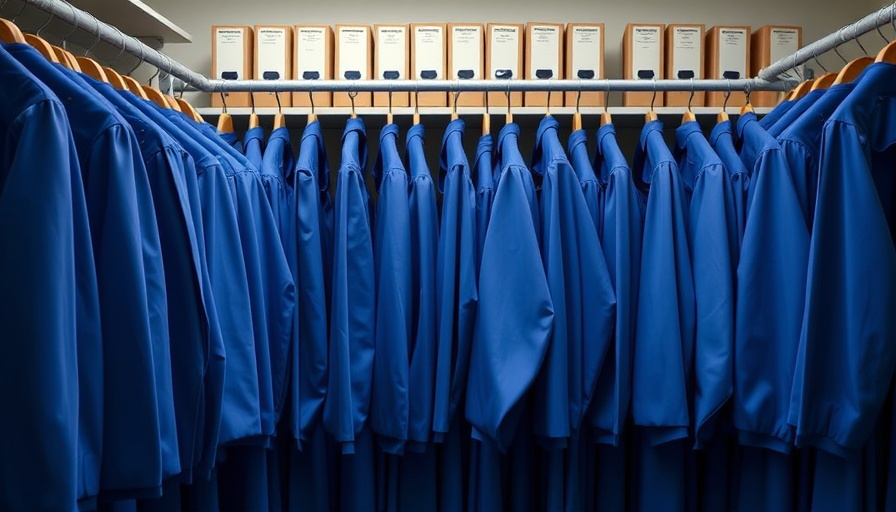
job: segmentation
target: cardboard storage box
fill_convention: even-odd
[[[454,23],[448,25],[448,41],[447,80],[480,80],[484,78],[485,61],[484,52],[485,30],[483,24],[467,23]],[[484,106],[485,97],[483,92],[464,92],[457,97],[457,106],[474,107]]]
[[[748,77],[750,57],[750,26],[715,26],[706,33],[706,79],[740,79]],[[717,91],[706,93],[706,106],[712,106],[721,107],[724,103],[726,92]],[[745,103],[745,94],[741,91],[732,91],[728,103],[728,107],[739,107]]]
[[[246,80],[252,78],[253,68],[253,53],[254,35],[251,27],[245,26],[212,26],[212,75],[213,79],[236,80]],[[227,107],[250,107],[249,92],[231,92],[225,94]],[[219,108],[223,106],[222,94],[213,93],[211,97],[211,106]]]
[[[330,26],[316,25],[299,25],[294,27],[294,78],[298,80],[333,80],[333,32]],[[315,107],[332,107],[332,92],[316,92],[312,93],[300,92],[293,92],[292,97],[292,105],[298,107],[310,107],[312,99]]]
[[[408,25],[374,24],[375,80],[407,80],[409,71],[409,50]],[[391,101],[392,107],[405,107],[409,105],[409,92],[393,92]],[[389,107],[389,92],[374,92],[373,97],[373,106]]]
[[[651,24],[631,23],[626,26],[623,40],[624,78],[645,80],[662,79],[664,71],[664,39],[663,35],[664,25],[660,24]],[[656,93],[655,101],[653,92],[623,92],[623,106],[650,106],[652,101],[654,106],[662,106],[664,98],[663,91]]]
[[[413,78],[419,80],[446,80],[447,25],[443,24],[421,23],[413,23],[411,27],[411,73]],[[448,92],[422,92],[413,94],[410,99],[412,107],[419,98],[419,105],[426,107],[443,107],[448,105]]]
[[[371,27],[367,25],[357,25],[337,24],[335,28],[335,80],[362,80],[371,79],[373,73],[372,58],[372,50],[373,44]],[[349,92],[336,92],[333,97],[334,107],[348,107],[353,106]],[[372,92],[358,92],[354,99],[354,107],[367,107],[372,106]]]
[[[693,79],[698,80],[703,78],[704,60],[704,36],[705,26],[701,24],[673,24],[667,26],[665,33],[666,40],[665,73],[669,79],[689,80]],[[704,92],[696,91],[692,100],[690,92],[665,92],[665,106],[688,106],[689,99],[692,107],[703,105],[705,101]]]
[[[529,22],[526,27],[527,32],[526,61],[525,66],[527,79],[556,80],[564,78],[563,56],[564,52],[564,25],[554,23],[537,23]],[[548,101],[548,92],[533,91],[524,93],[524,106],[546,106]],[[550,93],[550,106],[563,106],[563,92]]]
[[[574,80],[599,80],[604,78],[604,24],[570,23],[566,25],[566,78]],[[577,98],[581,107],[604,106],[605,94],[601,92],[582,92],[580,98],[578,92],[565,92],[565,105],[569,107],[575,107]]]
[[[751,66],[752,76],[757,76],[760,70],[779,60],[792,54],[802,47],[802,28],[797,26],[786,26],[768,25],[762,27],[752,34],[751,43]],[[770,91],[757,91],[751,95],[751,103],[757,107],[774,107],[779,101],[780,92]],[[800,78],[793,69],[780,76],[797,80]]]
[[[254,78],[258,80],[286,80],[292,77],[292,67],[293,61],[292,26],[269,26],[255,25],[255,63]],[[281,107],[292,106],[292,94],[287,92],[276,94],[272,92],[255,92],[254,97],[255,107],[278,107],[278,102]]]
[[[487,80],[519,79],[523,77],[524,37],[524,26],[520,24],[509,24],[489,23],[487,26],[486,57]],[[490,107],[507,106],[507,97],[505,92],[489,92],[488,103]],[[522,106],[522,92],[510,92],[510,106]]]

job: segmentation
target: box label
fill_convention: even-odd
[[[377,27],[377,43],[376,47],[377,57],[377,74],[376,79],[406,79],[406,74],[407,64],[406,60],[407,48],[407,29],[403,26],[387,26],[383,27]],[[393,76],[396,71],[398,76]],[[383,75],[388,72],[388,75]]]
[[[719,63],[718,67],[720,76],[714,77],[719,79],[730,78],[748,78],[747,68],[748,66],[747,60],[748,34],[746,29],[723,28],[719,30]]]
[[[673,75],[667,78],[674,79],[680,78],[687,79],[691,78],[698,79],[702,78],[702,64],[701,57],[703,40],[702,31],[699,27],[673,27]]]
[[[530,29],[530,54],[531,62],[528,70],[529,78],[556,79],[561,77],[559,56],[561,49],[561,36],[559,27],[543,25],[532,25]]]
[[[216,55],[215,67],[217,79],[223,79],[226,75],[228,79],[236,79],[243,80],[249,78],[244,76],[245,62],[245,40],[246,34],[244,29],[238,28],[218,28],[215,35]]]
[[[337,79],[345,79],[347,71],[358,79],[369,79],[368,75],[368,65],[370,56],[368,28],[364,27],[340,27],[338,36],[339,38],[339,61],[337,67]]]
[[[308,27],[297,28],[297,44],[296,48],[297,54],[297,71],[296,75],[299,79],[303,78],[305,72],[317,72],[321,78],[329,78],[325,76],[326,68],[326,30],[322,28]]]
[[[497,70],[505,71],[508,70],[512,72],[512,79],[521,79],[519,66],[520,58],[520,27],[514,26],[509,26],[497,25],[492,27],[489,46],[490,56],[490,67],[487,79],[495,79]]]
[[[578,79],[582,78],[580,74],[587,76],[589,71],[594,79],[603,78],[600,76],[601,62],[603,54],[601,31],[601,26],[574,26],[572,29],[572,37],[571,62],[572,76],[567,77],[571,79]]]
[[[771,62],[775,62],[796,52],[799,48],[799,31],[791,28],[772,28],[770,31],[770,56]],[[787,70],[778,77],[799,80],[799,76],[802,76],[802,66],[798,66],[797,70]],[[795,72],[799,70],[799,75]]]
[[[654,26],[633,26],[631,42],[632,50],[632,78],[639,79],[658,79],[662,76],[660,68],[661,58],[661,32],[660,27]],[[653,71],[653,76],[649,77],[641,73]]]
[[[414,28],[414,71],[416,79],[445,79],[444,63],[445,57],[445,40],[443,26],[419,26]]]
[[[464,79],[482,79],[481,72],[483,65],[483,50],[482,28],[478,26],[453,26],[452,31],[452,46],[451,79],[461,79],[460,73],[464,72]]]
[[[271,27],[267,28],[259,28],[256,35],[258,60],[257,65],[258,74],[256,78],[261,79],[288,79],[287,72],[288,51],[287,30],[284,28],[278,28]]]

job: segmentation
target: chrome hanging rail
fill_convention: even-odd
[[[845,26],[837,31],[810,44],[760,70],[758,74],[759,79],[770,81],[779,81],[779,75],[798,66],[843,44],[871,31],[893,22],[896,15],[896,3],[878,10],[851,24]]]
[[[27,4],[51,14],[61,20],[78,27],[105,42],[128,53],[182,81],[189,86],[203,92],[329,92],[403,92],[407,91],[434,92],[484,91],[503,92],[534,91],[628,91],[632,92],[673,91],[783,91],[795,86],[793,82],[760,78],[729,80],[459,80],[406,80],[398,81],[376,80],[282,80],[276,81],[254,80],[211,80],[132,37],[123,37],[119,30],[62,0],[27,0]]]

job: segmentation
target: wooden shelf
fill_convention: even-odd
[[[160,14],[141,0],[69,0],[71,4],[80,9],[91,13],[99,19],[109,24],[117,27],[125,33],[138,38],[159,38],[165,43],[191,43],[192,39],[190,34]]]
[[[615,125],[628,128],[643,126],[648,107],[609,107]],[[315,111],[325,129],[343,127],[352,110],[348,107],[318,107]],[[449,122],[452,109],[448,107],[419,108],[422,123],[429,127],[443,127]],[[514,121],[524,127],[536,127],[545,113],[545,107],[516,107],[512,109]],[[356,115],[363,118],[371,127],[385,124],[388,108],[384,107],[356,108]],[[304,107],[287,107],[282,110],[287,120],[287,127],[300,128],[305,125],[310,108]],[[670,127],[679,125],[686,107],[656,107],[658,118]],[[458,115],[471,126],[481,126],[481,118],[485,111],[485,107],[458,107]],[[716,107],[693,107],[693,111],[701,125],[713,125],[720,110]],[[409,126],[414,112],[413,107],[393,107],[392,112],[396,123]],[[553,107],[550,112],[563,126],[570,125],[575,107]],[[601,107],[579,108],[586,126],[594,126],[605,109]],[[239,107],[227,109],[239,126],[246,124],[252,109]],[[205,107],[196,109],[207,121],[214,122],[222,112],[220,108]],[[272,117],[278,112],[277,108],[256,108],[263,125],[269,125]],[[506,110],[500,107],[491,107],[492,124],[502,124]],[[733,120],[739,114],[740,106],[726,109]],[[769,112],[771,108],[754,108],[758,116]]]

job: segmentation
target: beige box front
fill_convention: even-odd
[[[411,26],[411,74],[413,79],[420,80],[446,80],[447,34],[447,24],[415,23]],[[423,92],[411,95],[410,102],[413,107],[418,100],[420,106],[429,107],[443,107],[448,105],[448,92]]]
[[[704,70],[704,38],[705,26],[701,24],[673,24],[667,26],[665,32],[665,75],[668,79],[689,80],[693,79],[698,80],[703,78]],[[702,106],[705,101],[705,92],[695,91],[692,99],[690,92],[676,92],[665,92],[665,106],[687,106],[690,100],[691,106]]]
[[[488,80],[513,80],[522,78],[524,69],[524,24],[511,24],[489,23],[487,27],[486,50],[486,67]],[[490,107],[507,106],[507,96],[505,92],[488,92],[488,103]],[[510,92],[510,106],[523,106],[523,96],[521,92]]]
[[[334,44],[332,27],[323,25],[299,25],[294,27],[294,78],[298,80],[333,80],[333,58]],[[332,93],[328,92],[293,92],[292,97],[292,104],[296,107],[310,107],[313,101],[314,107],[332,107]]]
[[[664,61],[664,24],[649,24],[631,23],[626,26],[623,39],[624,79],[656,80],[663,79]],[[664,98],[662,91],[656,94],[652,92],[623,92],[623,106],[650,106],[652,102],[654,106],[662,106]]]
[[[527,79],[554,80],[563,79],[565,70],[563,65],[564,47],[564,28],[563,24],[529,22],[526,27],[526,58],[525,67]],[[563,92],[557,92],[549,95],[546,91],[524,92],[524,106],[546,106],[550,95],[550,106],[563,106]]]
[[[405,24],[375,24],[374,29],[374,53],[375,80],[407,80],[409,76],[409,27]],[[404,107],[409,106],[409,92],[392,92],[391,105],[395,107]],[[388,92],[374,92],[373,97],[373,105],[380,107],[388,107],[390,101]]]
[[[604,78],[604,24],[570,23],[566,25],[566,79],[581,80],[600,80]],[[574,107],[578,99],[580,107],[604,106],[605,94],[601,92],[578,92],[565,92],[565,106]]]
[[[798,26],[777,26],[768,25],[762,27],[752,34],[751,43],[751,66],[752,76],[757,76],[761,69],[783,58],[793,54],[802,47],[802,29]],[[781,93],[773,91],[759,91],[751,94],[751,103],[757,107],[773,107],[780,101]],[[780,76],[798,80],[799,76],[792,70],[785,75]]]
[[[213,79],[236,80],[246,80],[251,79],[253,72],[253,50],[254,38],[252,28],[247,26],[212,26],[212,75]],[[246,107],[250,106],[249,92],[232,92],[224,94],[227,107]],[[211,97],[211,106],[221,108],[225,102],[221,94],[213,93]]]
[[[748,77],[750,57],[750,26],[715,26],[706,33],[706,44],[705,74],[707,79],[742,79]],[[726,92],[707,92],[705,106],[721,107],[725,102]],[[734,91],[730,95],[727,105],[732,107],[742,105],[745,101],[745,96],[743,92]]]
[[[292,26],[278,26],[256,25],[254,30],[255,36],[254,80],[283,80],[290,79],[293,75],[292,71],[293,59],[292,53],[293,47],[292,39],[293,35]],[[277,107],[279,102],[280,107],[288,107],[292,105],[292,93],[255,92],[250,100],[250,104],[254,100],[256,107]]]
[[[484,46],[485,36],[485,29],[482,24],[468,23],[455,23],[447,25],[448,39],[447,80],[480,80],[484,78],[485,60]],[[485,94],[481,92],[462,92],[457,99],[457,105],[465,107],[479,107],[484,106]]]
[[[336,80],[362,80],[371,79],[373,74],[372,57],[372,50],[373,44],[371,27],[367,25],[359,25],[337,24],[335,28],[335,55],[334,64]],[[354,103],[354,107],[367,107],[372,106],[372,92],[357,92],[353,103],[349,92],[336,92],[333,97],[334,107],[349,107]]]

